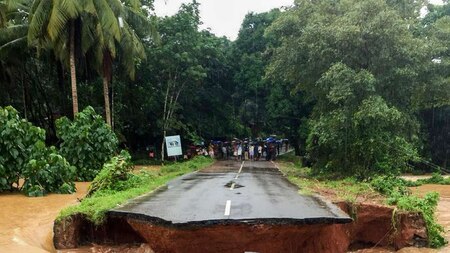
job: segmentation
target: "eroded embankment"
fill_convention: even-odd
[[[55,223],[54,230],[54,241],[56,249],[63,249],[74,248],[92,243],[101,244],[115,244],[146,243],[156,252],[243,252],[248,251],[265,252],[345,252],[350,249],[378,246],[386,246],[398,249],[409,246],[427,246],[427,233],[424,220],[420,214],[414,213],[397,212],[391,207],[369,204],[353,204],[342,202],[336,204],[355,220],[348,224],[330,224],[303,225],[239,224],[219,225],[196,227],[177,227],[160,225],[134,218],[125,218],[109,217],[103,225],[99,226],[94,225],[81,216],[74,216]]]

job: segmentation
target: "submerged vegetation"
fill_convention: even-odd
[[[95,179],[89,191],[91,195],[81,200],[79,205],[72,206],[62,210],[57,219],[59,220],[76,214],[85,215],[87,219],[97,224],[101,224],[104,220],[107,211],[124,203],[128,200],[150,192],[164,185],[169,181],[179,176],[205,167],[212,164],[213,160],[202,156],[196,157],[190,161],[163,166],[160,171],[151,172],[149,171],[141,171],[140,173],[130,174],[127,163],[129,158],[125,153],[119,157],[115,157],[109,162],[105,164],[103,169]],[[117,177],[118,174],[122,176]]]

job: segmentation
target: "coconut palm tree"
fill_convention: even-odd
[[[76,22],[80,22],[79,16],[83,9],[83,1],[61,0],[33,0],[31,6],[28,18],[29,24],[27,37],[29,46],[37,48],[38,53],[43,49],[52,49],[62,62],[67,62],[67,55],[69,55],[69,64],[70,68],[73,111],[74,117],[78,112],[78,103],[77,88],[76,73],[75,52]]]
[[[122,2],[118,0],[92,0],[92,5],[89,6],[82,17],[83,25],[83,43],[85,52],[90,51],[93,56],[92,60],[103,80],[103,88],[105,108],[105,117],[108,125],[112,125],[109,95],[109,87],[112,75],[112,66],[115,58],[120,57],[123,67],[132,79],[135,74],[135,59],[145,59],[145,51],[140,39],[136,31],[151,27],[148,19],[144,14],[140,1],[126,1]],[[149,34],[155,37],[154,29],[153,32]]]

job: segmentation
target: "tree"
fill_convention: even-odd
[[[247,14],[243,22],[237,40],[233,43],[232,54],[235,71],[234,78],[235,86],[234,97],[236,98],[239,110],[241,122],[252,130],[252,135],[256,137],[264,129],[265,120],[264,122],[267,101],[272,85],[267,79],[264,79],[265,69],[270,58],[270,52],[269,48],[276,42],[276,38],[268,36],[264,36],[267,26],[268,28],[281,13],[279,9],[274,9],[268,12],[258,14],[252,13]],[[272,133],[274,130],[267,130]]]
[[[150,33],[142,33],[140,39],[136,31],[139,30],[151,30],[143,27],[150,26],[147,18],[144,14],[143,7],[140,2],[132,1],[126,1],[122,4],[120,0],[113,0],[109,1],[103,0],[93,0],[91,4],[85,6],[85,12],[81,17],[83,25],[83,30],[88,32],[83,33],[83,47],[82,49],[84,53],[91,53],[91,59],[98,72],[101,74],[103,82],[103,90],[105,110],[105,118],[108,125],[112,126],[109,96],[109,86],[112,76],[113,60],[120,54],[121,60],[125,69],[130,77],[134,79],[136,61],[140,59],[145,59],[146,55],[141,40],[144,36],[149,37]]]
[[[69,54],[69,61],[71,81],[71,88],[74,117],[78,112],[78,100],[76,74],[75,50],[76,26],[80,22],[79,17],[80,13],[83,9],[82,3],[78,1],[61,1],[39,0],[33,0],[29,15],[28,44],[33,47],[37,47],[38,53],[43,49],[53,49],[56,55],[63,61],[66,59],[66,55]],[[65,46],[68,42],[69,47]]]
[[[317,169],[327,169],[342,173],[358,173],[363,176],[386,171],[394,172],[407,166],[408,159],[415,157],[415,148],[418,141],[418,125],[412,110],[412,104],[416,88],[419,84],[420,63],[427,60],[428,54],[421,38],[414,37],[408,19],[387,1],[364,0],[335,2],[325,1],[299,1],[270,27],[268,33],[280,38],[281,45],[275,49],[273,59],[268,70],[268,75],[283,76],[283,80],[294,85],[306,94],[306,98],[315,103],[310,122],[310,132],[308,140],[309,154]],[[392,158],[392,153],[403,156],[399,164]],[[402,123],[403,128],[398,128],[397,121]],[[370,149],[377,148],[377,153]],[[377,117],[381,122],[376,122]]]
[[[149,53],[155,61],[150,63],[150,67],[155,69],[156,81],[160,87],[161,95],[163,99],[162,103],[163,105],[160,123],[163,135],[161,147],[161,158],[164,160],[165,137],[168,131],[182,127],[176,117],[176,113],[180,108],[179,99],[183,92],[188,89],[193,89],[205,78],[206,74],[204,69],[199,60],[202,53],[199,45],[200,39],[200,33],[198,32],[199,18],[198,3],[194,2],[191,4],[183,4],[177,14],[171,17],[167,17],[159,20],[157,24],[161,39],[160,44],[151,46]]]

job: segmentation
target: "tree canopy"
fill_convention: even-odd
[[[374,173],[397,173],[402,170],[420,169],[431,170],[448,168],[450,149],[450,8],[448,3],[438,6],[419,1],[364,0],[318,1],[296,0],[293,6],[261,13],[248,13],[244,19],[237,39],[233,41],[214,35],[211,31],[199,29],[201,21],[198,2],[183,4],[174,16],[156,17],[151,15],[152,1],[83,0],[78,2],[38,0],[0,0],[0,106],[13,105],[24,118],[46,130],[47,142],[57,144],[55,119],[70,115],[76,99],[81,107],[92,106],[97,112],[103,112],[122,145],[134,152],[142,151],[151,146],[161,152],[164,135],[181,134],[186,144],[207,140],[237,137],[263,137],[274,134],[290,140],[296,151],[318,173],[331,172],[335,175],[351,174],[366,177]],[[424,7],[429,11],[424,17],[419,14]]]

